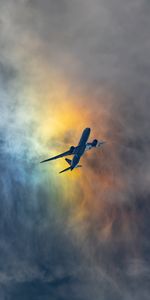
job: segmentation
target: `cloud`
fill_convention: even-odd
[[[24,299],[32,299],[38,296],[46,300],[52,295],[53,299],[119,299],[149,299],[149,274],[147,266],[149,262],[149,183],[150,162],[149,147],[149,78],[150,73],[149,52],[150,47],[149,34],[149,5],[147,1],[136,0],[124,1],[117,0],[47,1],[26,1],[1,1],[0,25],[1,41],[0,68],[0,97],[1,107],[0,130],[1,136],[0,145],[1,159],[0,163],[1,201],[0,211],[1,217],[0,225],[1,235],[0,247],[1,251],[1,268],[0,277],[2,300],[7,294],[9,299],[21,299],[24,293]],[[37,166],[38,156],[49,154],[49,149],[57,151],[58,138],[62,148],[67,143],[76,141],[81,128],[87,124],[92,127],[94,136],[106,139],[108,144],[99,152],[92,152],[84,158],[84,168],[78,177],[57,177],[48,171]],[[48,166],[51,170],[55,171],[54,166]]]

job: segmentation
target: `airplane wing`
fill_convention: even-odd
[[[50,158],[42,161],[39,163],[42,163],[57,159],[63,157],[67,156],[72,154],[72,152],[69,148],[69,150],[56,156]]]

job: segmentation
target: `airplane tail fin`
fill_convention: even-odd
[[[70,165],[71,165],[71,160],[67,158],[65,158],[66,162]]]
[[[59,174],[60,174],[67,171],[71,170],[71,167],[69,167],[59,172]]]

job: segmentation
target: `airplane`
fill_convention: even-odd
[[[69,167],[59,172],[60,173],[62,173],[70,170],[72,171],[73,169],[82,167],[83,166],[79,164],[79,162],[84,153],[89,150],[96,147],[97,148],[101,146],[101,145],[105,143],[105,141],[99,141],[96,139],[95,139],[91,142],[87,142],[90,135],[91,129],[89,128],[85,128],[82,133],[80,140],[77,146],[71,146],[69,150],[56,156],[50,158],[42,161],[39,163],[44,163],[50,161],[67,156],[72,155],[73,155],[72,161],[71,159],[65,158],[66,161],[69,165]]]

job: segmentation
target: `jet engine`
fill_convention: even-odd
[[[95,138],[92,142],[92,147],[96,147],[98,142],[97,138],[96,140]]]
[[[73,153],[75,148],[76,147],[72,146],[70,148],[70,152]]]

